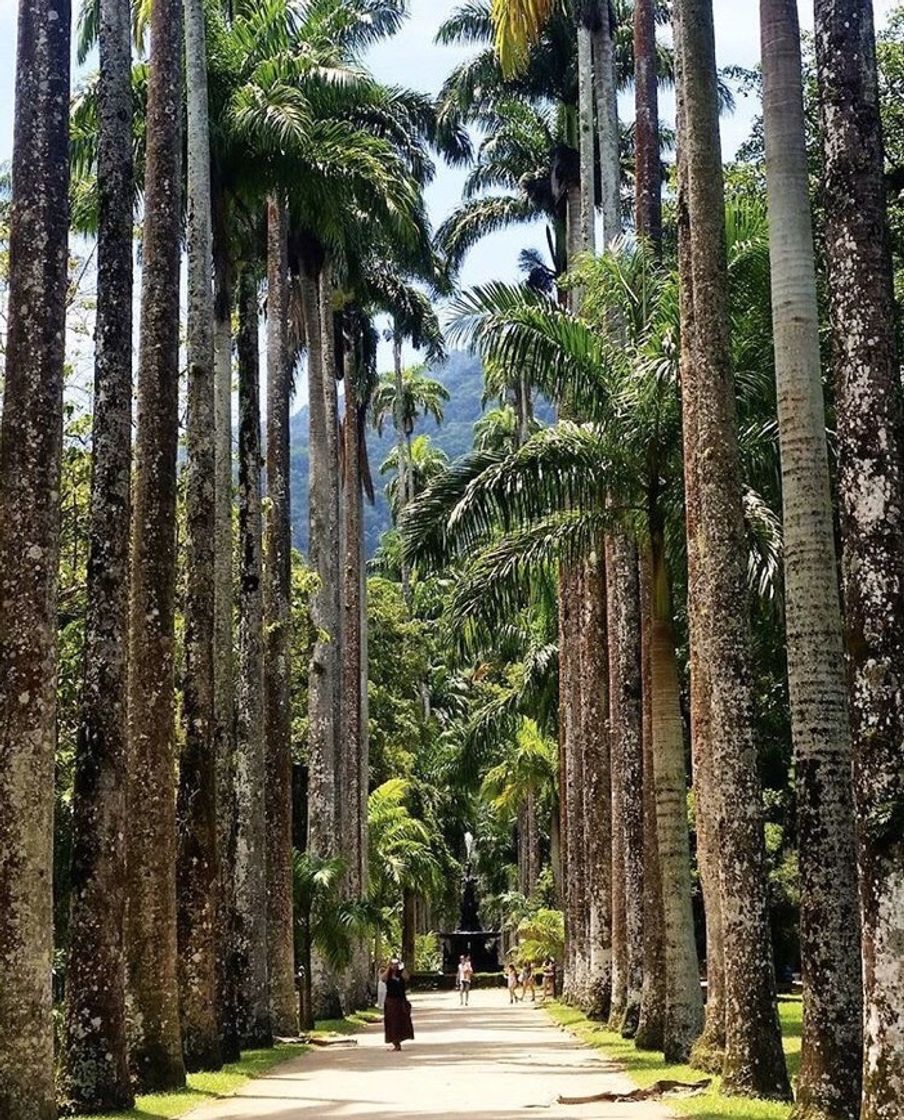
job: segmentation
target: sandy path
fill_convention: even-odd
[[[435,1120],[512,1120],[535,1114],[560,1120],[594,1117],[604,1120],[665,1120],[672,1115],[660,1105],[649,1103],[562,1106],[555,1103],[558,1094],[582,1095],[631,1087],[626,1078],[597,1053],[584,1048],[529,1004],[509,1007],[505,991],[472,992],[470,1008],[460,1009],[455,992],[413,997],[416,1042],[406,1044],[401,1053],[387,1052],[379,1025],[359,1034],[357,1047],[314,1051],[280,1067],[271,1074],[248,1084],[233,1098],[205,1105],[190,1114],[191,1120],[305,1120],[361,1117],[376,1120],[417,1117]]]

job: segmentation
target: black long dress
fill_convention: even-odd
[[[395,1044],[414,1039],[414,1034],[409,1003],[407,997],[405,981],[400,975],[386,977],[386,996],[384,1006],[384,1034],[386,1043]]]

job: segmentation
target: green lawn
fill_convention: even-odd
[[[170,1120],[181,1116],[209,1100],[232,1095],[246,1082],[267,1072],[277,1065],[309,1051],[310,1047],[300,1044],[279,1044],[271,1049],[246,1051],[238,1062],[227,1065],[219,1072],[189,1074],[187,1088],[177,1092],[137,1097],[135,1108],[127,1112],[95,1115],[90,1120]],[[325,1037],[332,1034],[349,1034],[359,1030],[366,1024],[382,1020],[377,1011],[362,1011],[344,1019],[318,1022],[315,1036]]]
[[[632,1042],[588,1019],[577,1009],[556,1003],[547,1005],[548,1012],[557,1023],[566,1027],[586,1044],[601,1050],[625,1068],[632,1080],[641,1088],[663,1078],[694,1082],[709,1076],[684,1065],[666,1065],[657,1053],[637,1050]],[[790,1120],[791,1105],[743,1098],[729,1098],[720,1093],[720,1078],[714,1078],[711,1088],[701,1096],[668,1100],[669,1107],[679,1115],[710,1120]],[[796,1076],[800,1057],[802,1006],[800,999],[782,999],[780,1009],[786,1053],[791,1076]]]

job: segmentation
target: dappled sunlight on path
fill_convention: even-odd
[[[470,1008],[460,1008],[456,993],[413,997],[416,1040],[397,1054],[384,1048],[381,1026],[371,1027],[358,1036],[358,1046],[314,1052],[281,1066],[270,1075],[246,1085],[237,1097],[203,1106],[190,1114],[192,1120],[303,1120],[363,1117],[369,1120],[395,1120],[400,1117],[418,1117],[424,1120],[507,1120],[534,1115],[562,1120],[595,1117],[605,1120],[665,1120],[671,1113],[653,1103],[564,1106],[554,1103],[560,1093],[576,1096],[631,1088],[630,1083],[600,1055],[582,1047],[571,1036],[556,1028],[542,1011],[528,1003],[510,1007],[505,991],[473,991]]]

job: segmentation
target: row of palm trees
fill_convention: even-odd
[[[871,3],[815,3],[817,62],[826,181],[822,194],[837,414],[843,593],[839,594],[822,383],[814,239],[808,183],[797,5],[783,0],[761,2],[768,214],[726,206],[719,129],[720,96],[711,0],[677,0],[672,7],[677,85],[676,269],[661,264],[661,180],[655,74],[655,4],[637,0],[635,14],[635,243],[618,241],[613,9],[607,3],[572,6],[578,95],[550,109],[524,91],[537,60],[554,56],[560,5],[498,0],[478,18],[493,16],[504,97],[529,102],[525,111],[499,109],[508,129],[487,138],[473,185],[518,186],[509,202],[468,203],[443,231],[455,253],[500,222],[545,215],[554,229],[551,273],[570,268],[568,307],[527,286],[488,285],[456,301],[454,333],[477,348],[497,381],[531,384],[557,402],[560,421],[513,451],[475,454],[430,485],[403,525],[409,559],[440,564],[469,557],[453,610],[460,622],[490,630],[530,603],[539,580],[558,570],[560,791],[569,997],[677,1060],[689,1057],[722,1073],[728,1092],[782,1098],[790,1096],[776,1006],[751,664],[750,575],[766,581],[775,557],[775,525],[763,500],[772,455],[750,442],[772,426],[758,310],[771,299],[784,541],[784,586],[801,873],[804,1028],[796,1114],[872,1120],[894,1116],[903,1055],[894,1041],[904,1014],[899,955],[901,854],[896,831],[901,774],[895,695],[899,573],[897,420],[901,406]],[[702,1003],[693,935],[683,727],[676,653],[675,576],[687,564],[691,737],[699,863],[707,918],[707,1004]],[[567,110],[573,122],[552,176],[554,208],[536,204],[531,158],[552,136],[547,124]],[[603,212],[604,254],[591,260],[595,203]],[[656,830],[644,829],[643,805],[655,806]],[[486,23],[457,32],[480,37]]]
[[[389,312],[397,338],[425,346],[441,337],[429,300],[415,284],[438,280],[422,198],[436,147],[455,157],[468,153],[467,136],[418,93],[377,84],[360,61],[367,46],[398,29],[406,11],[400,0],[209,5],[156,0],[134,20],[128,0],[99,0],[82,10],[78,43],[83,57],[97,44],[100,68],[69,104],[69,6],[22,3],[18,44],[8,347],[3,418],[5,593],[0,871],[5,902],[0,933],[0,1113],[15,1120],[53,1117],[58,1097],[77,1112],[129,1107],[135,1092],[179,1087],[191,1069],[215,1069],[246,1047],[297,1033],[292,869],[291,576],[289,413],[299,355],[307,355],[311,433],[310,560],[319,578],[311,609],[317,635],[310,674],[308,849],[313,859],[343,855],[342,897],[359,899],[367,886],[367,761],[362,503],[367,469],[364,428],[375,386],[375,315]],[[73,891],[60,1083],[56,1085],[51,997],[51,867],[55,690],[55,599],[70,184],[72,227],[98,238],[98,289],[84,690],[73,794]],[[132,439],[132,274],[135,201],[140,199],[141,273],[136,434]],[[347,978],[323,969],[320,1008],[366,998],[366,958],[360,951]],[[184,490],[180,490],[180,274],[183,234],[187,253]],[[266,447],[261,449],[259,321],[266,314]],[[233,362],[238,374],[238,472],[233,493]],[[176,712],[177,612],[181,615],[180,710]]]

